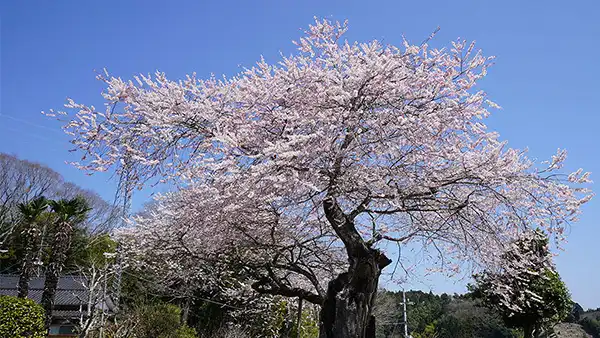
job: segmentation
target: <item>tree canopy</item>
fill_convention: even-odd
[[[231,259],[245,265],[254,275],[253,287],[257,292],[302,298],[327,308],[330,304],[347,308],[327,311],[335,322],[335,313],[343,313],[353,318],[344,329],[357,331],[360,337],[369,329],[370,308],[381,270],[390,263],[379,242],[420,243],[444,271],[457,272],[469,262],[482,266],[498,265],[506,244],[535,225],[556,240],[561,240],[565,224],[576,220],[582,204],[590,200],[589,174],[580,169],[572,174],[562,170],[567,153],[563,149],[542,165],[527,158],[525,150],[512,149],[483,123],[496,106],[476,84],[485,76],[493,58],[484,56],[472,43],[457,39],[446,49],[431,48],[429,39],[419,45],[404,41],[402,48],[377,42],[351,42],[344,40],[347,25],[318,19],[296,43],[298,52],[271,64],[262,58],[256,65],[231,78],[199,80],[194,73],[181,81],[168,80],[165,74],[140,75],[129,81],[103,73],[97,77],[106,84],[104,111],[69,100],[60,117],[74,110],[65,127],[83,158],[76,166],[87,171],[115,170],[136,185],[173,180],[183,189],[161,196],[151,210],[135,219],[132,227],[123,233],[131,254],[182,278],[193,280],[195,261]]]

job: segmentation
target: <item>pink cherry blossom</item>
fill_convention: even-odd
[[[297,42],[298,52],[270,65],[262,58],[256,65],[230,78],[200,80],[193,74],[180,81],[169,80],[164,73],[137,76],[129,81],[104,73],[97,77],[106,84],[104,110],[68,100],[65,130],[84,157],[75,165],[86,171],[127,170],[136,186],[168,180],[179,184],[181,190],[161,196],[147,214],[135,218],[133,227],[124,230],[132,251],[171,262],[174,268],[192,266],[193,260],[237,252],[261,276],[290,289],[300,289],[325,298],[326,282],[351,265],[354,245],[376,249],[381,241],[422,243],[435,262],[455,273],[469,261],[471,267],[496,265],[506,245],[532,227],[539,227],[559,243],[563,238],[563,229],[578,218],[581,206],[591,199],[589,173],[579,170],[573,173],[561,172],[567,152],[559,149],[548,163],[537,164],[528,158],[526,150],[512,149],[484,124],[492,110],[498,108],[476,84],[485,76],[493,58],[484,56],[472,43],[457,39],[446,49],[431,48],[428,41],[417,46],[406,41],[402,47],[385,45],[378,41],[363,43],[343,40],[347,25],[317,20]],[[326,211],[339,206],[342,221]],[[350,237],[339,231],[341,224],[349,228]]]

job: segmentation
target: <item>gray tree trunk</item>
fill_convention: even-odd
[[[351,215],[346,215],[339,206],[334,198],[330,197],[325,199],[324,204],[325,214],[330,223],[344,244],[348,255],[349,265],[348,271],[329,282],[327,293],[320,313],[320,338],[375,338],[375,317],[371,314],[376,296],[379,277],[383,268],[390,264],[391,260],[378,250],[371,247],[370,243],[366,243],[356,230]]]
[[[373,250],[368,256],[356,259],[355,264],[351,266],[348,272],[341,274],[329,284],[325,301],[321,311],[321,319],[320,338],[339,338],[375,338],[375,318],[372,314],[381,269],[389,264],[389,260],[377,250]]]

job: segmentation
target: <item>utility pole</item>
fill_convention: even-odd
[[[403,337],[405,338],[409,338],[413,337],[408,333],[408,316],[407,305],[411,305],[414,304],[410,302],[410,299],[407,300],[406,295],[406,293],[404,289],[402,289],[402,302],[398,304],[402,304],[402,309],[403,317],[402,321],[386,322],[380,323],[377,325],[393,325],[393,334],[397,333],[397,329],[399,325],[403,325],[404,327],[404,333]]]
[[[408,338],[408,334],[407,315],[407,311],[406,304],[407,306],[406,300],[406,296],[404,288],[403,290],[403,313],[404,331],[404,337],[407,338]]]
[[[414,304],[410,302],[410,299],[407,300],[406,295],[405,289],[403,287],[402,294],[403,298],[402,302],[403,308],[403,314],[404,334],[404,338],[409,338],[411,337],[408,332],[408,328],[407,311],[407,305],[411,305]]]

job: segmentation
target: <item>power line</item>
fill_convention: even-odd
[[[45,129],[62,135],[63,133],[53,128],[52,128],[34,123],[31,122],[26,120],[21,119],[8,115],[0,113],[0,117],[4,117],[12,120],[18,122],[30,125],[39,128]]]

